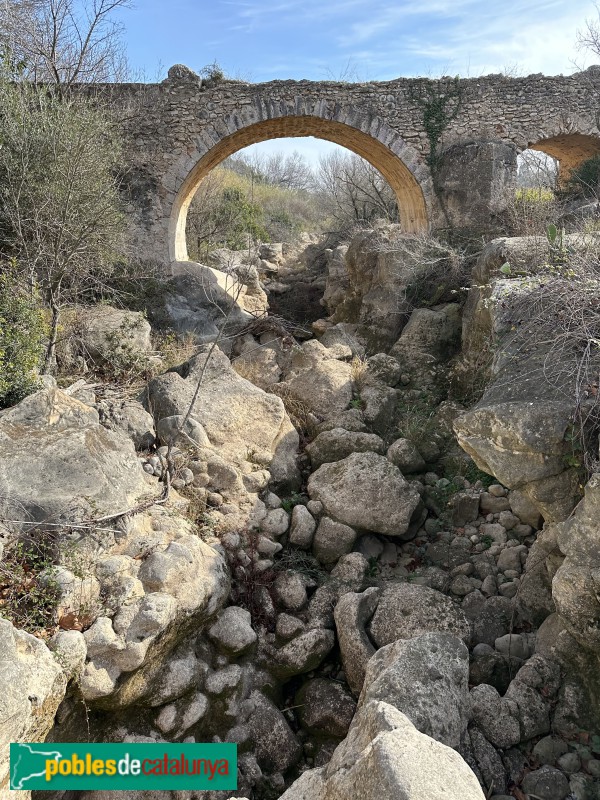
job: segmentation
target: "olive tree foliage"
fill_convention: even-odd
[[[385,219],[394,222],[398,222],[398,209],[394,192],[378,170],[365,160],[355,154],[335,151],[320,159],[319,166],[316,177],[316,185],[328,213],[331,217],[336,228],[343,232],[351,229],[358,224],[371,224],[377,219]]]
[[[32,288],[38,288],[51,316],[50,334],[44,360],[45,372],[53,366],[61,309],[68,304],[82,302],[103,293],[120,258],[124,223],[115,176],[120,162],[120,149],[110,117],[84,99],[60,94],[29,83],[0,82],[0,260],[12,260],[21,279]]]
[[[100,83],[126,79],[127,63],[121,40],[122,27],[114,18],[115,11],[130,6],[129,0],[0,0],[0,46],[4,53],[9,55],[13,63],[20,66],[22,79],[32,82],[57,84],[63,91],[76,83]]]

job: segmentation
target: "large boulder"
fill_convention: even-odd
[[[370,452],[352,454],[336,463],[324,464],[309,477],[308,492],[312,499],[321,501],[328,516],[356,529],[376,532],[392,536],[401,536],[406,533],[412,516],[420,501],[419,493],[410,486],[398,469],[383,456]]]
[[[406,715],[387,702],[377,701],[366,704],[356,715],[347,738],[339,745],[327,767],[306,772],[284,793],[280,800],[347,800],[353,796],[362,800],[380,800],[385,797],[399,800],[484,800],[484,795],[474,774],[460,756],[452,749],[419,732]]]
[[[368,663],[363,689],[359,701],[359,709],[373,701],[385,701],[401,711],[411,720],[418,730],[450,747],[458,748],[470,718],[470,707],[468,681],[469,673],[469,656],[467,647],[452,634],[435,632],[422,634],[411,639],[399,640],[378,650]]]
[[[480,469],[495,476],[503,485],[522,491],[529,497],[546,520],[560,520],[568,516],[576,501],[578,490],[577,471],[568,466],[573,445],[566,439],[572,422],[573,408],[562,400],[530,400],[528,395],[517,401],[509,400],[497,402],[487,394],[479,404],[456,419],[454,427],[459,444],[473,459]]]
[[[359,695],[363,686],[367,665],[376,650],[366,631],[366,626],[373,615],[379,599],[380,590],[374,587],[370,587],[361,593],[347,592],[339,599],[334,610],[334,617],[342,660],[348,684],[355,696]]]
[[[165,286],[161,306],[153,312],[159,323],[166,324],[181,334],[192,334],[196,342],[203,343],[215,340],[222,328],[227,335],[234,334],[253,320],[257,316],[262,316],[267,309],[266,295],[257,284],[256,271],[239,263],[221,264],[225,269],[217,269],[194,262],[172,262],[173,277]]]
[[[118,360],[141,358],[148,355],[152,348],[150,336],[151,326],[142,313],[120,309],[104,304],[82,309],[78,312],[79,324],[79,347],[83,356],[97,363],[107,362],[114,363]]]
[[[0,795],[7,791],[9,771],[9,743],[14,742],[40,742],[44,740],[53,724],[56,711],[65,694],[67,680],[59,662],[41,640],[23,631],[15,629],[8,620],[0,618],[0,679],[4,688],[0,702]]]
[[[557,275],[548,269],[549,244],[545,236],[495,240],[485,247],[473,271],[473,285],[463,315],[463,353],[467,370],[485,371],[482,361],[492,342],[496,343],[488,372],[489,382],[482,398],[475,406],[455,420],[454,427],[459,443],[482,470],[497,477],[501,483],[524,494],[548,522],[566,519],[577,501],[578,487],[576,432],[573,427],[583,392],[578,382],[579,343],[563,321],[563,308],[556,303],[556,292],[565,290],[563,283],[553,292],[551,284]],[[597,258],[598,239],[573,235],[563,238],[561,245],[567,254],[576,253],[577,258]],[[596,354],[592,349],[586,374],[595,375],[599,366]],[[573,309],[566,297],[565,315],[569,316]],[[574,292],[583,292],[580,282]]]
[[[369,626],[369,632],[372,639],[379,648],[400,639],[410,639],[421,634],[436,631],[451,633],[468,644],[471,633],[471,626],[464,614],[452,601],[449,597],[426,586],[403,583],[390,583],[383,590],[377,608]]]
[[[365,230],[353,237],[342,264],[340,257],[332,258],[326,292],[328,307],[334,313],[332,321],[356,323],[358,335],[366,340],[370,353],[386,351],[398,338],[414,307],[420,300],[437,295],[441,300],[446,293],[457,266],[457,260],[451,250],[431,239],[406,235],[399,225],[381,224],[377,230]]]
[[[572,677],[584,687],[597,716],[600,712],[600,632],[598,626],[600,609],[600,474],[594,474],[585,488],[585,495],[569,519],[550,527],[548,534],[554,537],[564,559],[555,571],[552,581],[552,596],[561,624],[575,641],[558,648],[558,653],[566,664]],[[551,554],[546,560],[546,564],[550,564]],[[557,642],[566,638],[557,636]],[[579,649],[584,651],[577,655]]]
[[[384,452],[385,448],[383,440],[375,434],[355,432],[348,431],[342,428],[334,428],[334,429],[322,432],[305,448],[310,457],[313,470],[315,470],[323,464],[341,460],[356,452],[374,452],[380,454]]]
[[[125,534],[95,557],[95,570],[103,600],[102,613],[84,633],[87,649],[87,660],[78,686],[86,701],[112,709],[138,703],[152,703],[156,693],[156,673],[167,663],[172,652],[193,633],[212,620],[224,603],[230,591],[229,574],[222,554],[199,538],[193,526],[173,509],[159,506],[133,517]]]
[[[436,401],[442,399],[446,373],[444,365],[456,352],[460,344],[461,334],[461,310],[458,304],[450,303],[429,308],[417,308],[412,313],[398,340],[388,353],[396,360],[402,373],[410,379],[411,385],[422,391],[426,390]]]
[[[100,424],[98,412],[56,388],[43,389],[21,401],[18,405],[0,413],[0,504],[9,518],[58,521],[103,516],[126,511],[152,492],[136,454],[133,443],[124,433],[108,430]]]
[[[266,393],[236,373],[225,354],[218,348],[204,345],[196,356],[180,367],[154,379],[148,384],[147,405],[157,420],[175,415],[185,415],[193,399],[199,382],[201,386],[193,403],[192,417],[203,426],[212,447],[218,449],[218,455],[245,473],[251,471],[258,461],[269,469],[274,482],[291,485],[297,483],[298,473],[295,461],[299,439],[279,397]]]
[[[316,340],[310,340],[302,345],[298,352],[293,355],[290,368],[277,390],[286,394],[304,408],[323,418],[345,411],[352,399],[352,368],[349,364],[335,357],[335,352],[325,347]]]

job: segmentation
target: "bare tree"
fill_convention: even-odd
[[[597,14],[597,19],[586,19],[584,28],[577,31],[577,43],[580,49],[588,49],[597,56],[600,56],[600,8],[598,3],[594,3]]]
[[[121,40],[122,27],[113,17],[116,9],[130,7],[130,0],[20,0],[0,0],[0,46],[15,65],[19,65],[22,78],[33,82],[57,84],[64,89],[76,83],[94,82],[98,83],[124,79],[127,71],[127,63]]]
[[[231,157],[223,163],[224,167],[252,179],[257,183],[261,183],[292,190],[310,190],[314,184],[314,175],[305,157],[297,151],[287,155],[282,150],[267,154],[255,153],[250,154],[240,153]]]
[[[518,158],[518,166],[517,183],[520,188],[525,188],[542,190],[547,189],[554,189],[557,182],[559,167],[558,161],[552,157],[541,151],[530,149],[522,151]]]
[[[317,185],[324,198],[332,216],[340,228],[345,230],[359,223],[370,223],[379,218],[398,221],[398,212],[395,196],[391,188],[380,173],[367,161],[354,154],[347,154],[340,152],[334,152],[321,158],[317,178]]]

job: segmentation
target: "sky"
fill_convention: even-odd
[[[587,19],[599,19],[593,0],[520,0],[420,0],[416,2],[401,0],[211,0],[134,0],[133,8],[120,10],[130,66],[146,81],[162,80],[171,64],[182,63],[197,71],[216,61],[230,77],[255,82],[284,79],[383,81],[400,77],[454,75],[471,77],[494,72],[520,76],[541,72],[548,75],[572,73],[600,60],[576,47],[577,30],[584,28]],[[335,146],[316,140],[277,140],[278,150],[300,149],[312,163]],[[269,142],[254,146],[258,150],[273,150],[276,144]]]

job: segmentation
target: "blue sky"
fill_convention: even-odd
[[[138,0],[132,9],[120,12],[130,64],[150,81],[163,79],[170,65],[182,62],[196,71],[216,60],[230,76],[254,82],[286,78],[320,80],[388,80],[403,76],[476,75],[503,72],[519,75],[535,73],[569,74],[600,59],[576,49],[576,32],[587,20],[599,17],[591,0],[532,0],[523,3],[516,0],[421,0],[417,2],[378,0],[195,0]],[[314,142],[306,153],[312,160],[325,146]],[[289,150],[295,146],[290,140],[279,140]],[[267,142],[261,149],[273,147]]]

